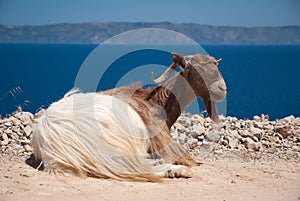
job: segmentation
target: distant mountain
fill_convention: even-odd
[[[184,23],[178,24],[166,22],[154,23],[146,23],[140,22],[136,23],[116,22],[112,22],[110,23],[90,23],[70,24],[66,23],[49,25],[33,26],[8,26],[0,25],[0,43],[56,43],[79,44],[98,44],[109,38],[126,31],[142,28],[161,28],[175,31],[186,35],[202,45],[225,45],[229,44],[234,45],[300,45],[300,26],[267,27],[253,27],[249,28],[245,27],[213,26],[190,23]]]

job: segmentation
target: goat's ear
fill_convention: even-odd
[[[186,64],[184,57],[182,55],[175,53],[173,53],[171,54],[173,62],[178,65],[184,68],[185,66],[185,62]]]

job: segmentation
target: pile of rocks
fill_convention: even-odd
[[[187,113],[183,113],[178,119],[171,129],[171,134],[175,141],[181,144],[190,153],[201,158],[208,157],[212,155],[222,155],[226,152],[231,151],[235,151],[241,153],[249,152],[260,153],[268,153],[283,156],[286,158],[291,157],[298,159],[300,158],[300,119],[293,116],[289,116],[285,118],[273,121],[269,120],[268,115],[254,116],[252,120],[242,120],[235,117],[228,117],[220,116],[221,123],[217,124],[213,123],[209,117],[205,118],[200,115],[194,115]],[[35,114],[19,110],[6,118],[0,119],[0,156],[29,156],[32,152],[31,141],[33,129],[38,117],[43,113],[43,110]]]
[[[205,118],[200,115],[194,115],[187,113],[183,113],[178,119],[171,129],[171,134],[174,139],[185,147],[187,151],[199,156],[209,149],[209,153],[213,153],[219,155],[223,154],[225,151],[230,150],[242,152],[255,152],[277,154],[277,155],[286,156],[285,158],[291,157],[299,159],[300,155],[300,118],[295,118],[294,116],[290,116],[274,121],[270,121],[268,115],[254,116],[252,120],[242,120],[235,117],[227,117],[221,116],[221,121],[218,125],[213,123],[209,117]]]
[[[29,112],[25,112],[18,110],[8,117],[6,118],[0,119],[0,154],[3,156],[7,155],[14,156],[28,156],[32,153],[31,140],[33,129],[35,122],[36,116]]]

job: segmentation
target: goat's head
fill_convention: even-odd
[[[221,101],[225,98],[226,94],[226,85],[224,80],[221,74],[218,69],[218,64],[220,60],[217,60],[211,56],[199,54],[193,55],[183,56],[172,52],[172,58],[173,62],[169,68],[158,78],[153,81],[159,83],[165,80],[172,71],[178,66],[181,70],[180,75],[184,77],[192,88],[196,96],[201,97],[203,101],[209,115],[213,120],[218,121],[218,117],[217,114],[213,114],[216,109],[215,102]]]

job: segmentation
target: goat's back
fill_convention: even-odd
[[[133,108],[119,98],[112,96],[95,93],[73,93],[71,92],[60,100],[52,104],[39,119],[34,130],[32,142],[35,157],[43,162],[46,170],[65,174],[69,174],[84,177],[89,175],[97,177],[113,178],[121,180],[157,180],[154,167],[147,159],[148,155],[147,150],[149,146],[149,142],[147,130],[141,118]]]

